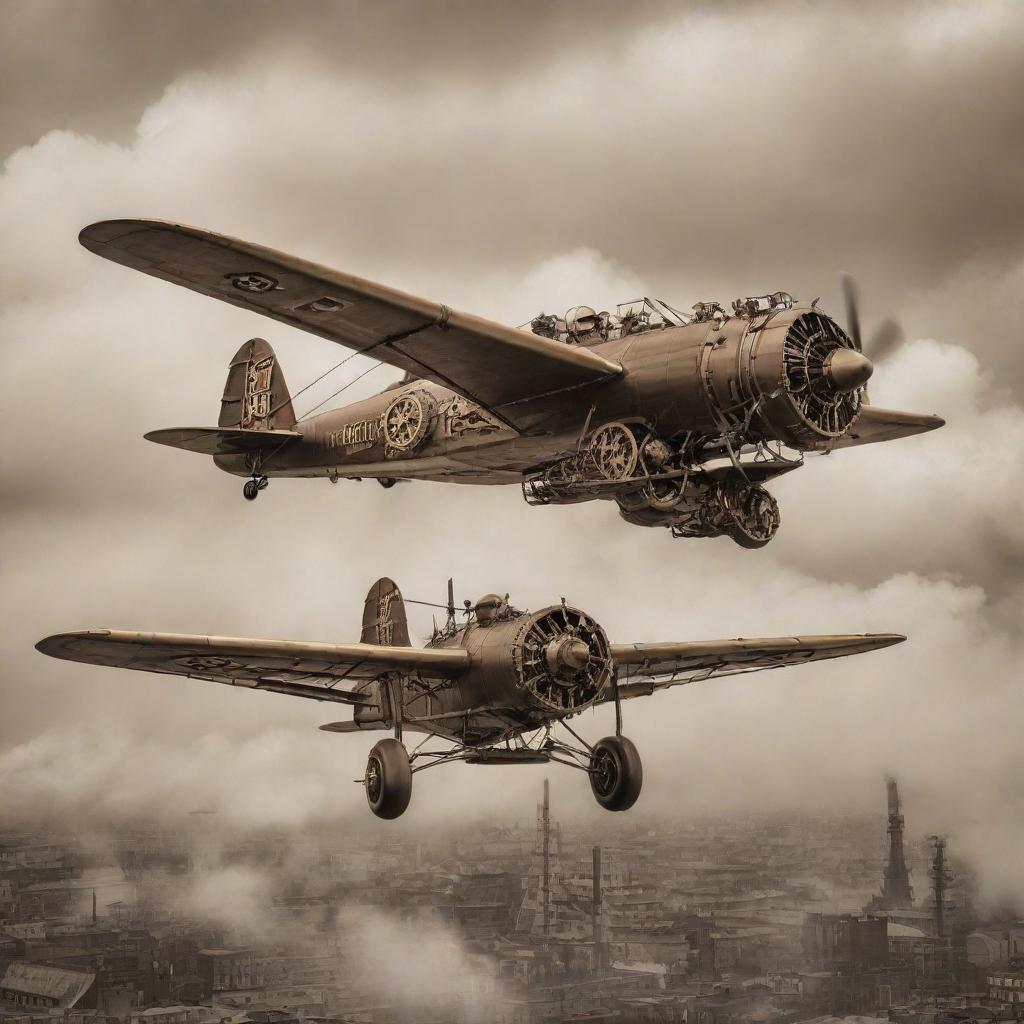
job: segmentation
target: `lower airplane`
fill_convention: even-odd
[[[465,604],[465,623],[459,624],[449,580],[446,626],[436,629],[425,649],[411,648],[403,595],[391,579],[381,578],[371,588],[365,602],[360,643],[338,644],[104,630],[61,633],[40,640],[36,649],[52,657],[99,665],[176,675],[354,706],[353,719],[320,727],[329,732],[394,731],[371,749],[363,782],[371,811],[382,819],[398,818],[410,804],[413,773],[451,761],[490,765],[558,762],[587,772],[597,803],[611,811],[629,810],[641,794],[643,771],[637,749],[622,733],[621,701],[690,682],[868,652],[905,641],[901,634],[830,635],[645,644],[610,644],[602,627],[586,613],[563,602],[531,613],[517,610],[495,593]],[[568,722],[587,707],[610,702],[615,705],[615,734],[590,745]],[[411,753],[402,742],[403,732],[425,735]],[[426,749],[433,740],[444,745],[441,749]],[[556,735],[556,726],[565,730],[569,739]]]

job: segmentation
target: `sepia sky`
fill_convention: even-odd
[[[691,687],[627,705],[625,724],[645,758],[645,791],[636,813],[883,811],[885,773],[899,775],[911,831],[949,833],[953,850],[978,863],[986,896],[1024,901],[1024,756],[1022,752],[1024,628],[1024,178],[1024,6],[1017,3],[763,4],[160,2],[1,0],[0,22],[0,328],[5,402],[2,472],[0,800],[8,814],[83,809],[99,817],[212,807],[230,821],[289,823],[326,813],[347,828],[401,830],[481,813],[528,817],[543,769],[450,767],[418,776],[411,812],[396,824],[371,820],[356,779],[374,738],[317,733],[332,712],[313,702],[44,660],[31,645],[48,632],[101,626],[346,641],[356,638],[364,591],[385,573],[416,599],[441,600],[448,575],[465,598],[497,589],[528,608],[567,598],[596,615],[615,642],[871,630],[907,632],[909,643],[871,656]],[[909,340],[879,363],[870,389],[874,404],[942,414],[949,425],[935,434],[818,458],[776,484],[784,525],[766,550],[746,552],[725,539],[689,542],[623,524],[611,502],[529,510],[516,488],[275,481],[253,506],[203,458],[145,443],[146,429],[213,423],[229,357],[250,335],[269,339],[294,391],[342,358],[337,346],[101,261],[76,244],[78,229],[96,219],[137,216],[183,221],[279,248],[515,325],[538,313],[659,295],[678,307],[783,288],[839,314],[837,273],[849,270],[860,280],[866,329],[895,314]],[[558,813],[598,815],[583,775],[550,771]],[[300,413],[370,365],[358,359],[297,400]],[[345,393],[359,398],[395,377],[384,367]],[[610,730],[608,715],[594,711],[580,721],[591,739]],[[429,610],[414,610],[411,625],[421,640],[430,632]]]

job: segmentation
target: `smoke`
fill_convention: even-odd
[[[976,18],[949,4],[886,15],[887,32],[851,8],[763,12],[727,7],[635,26],[622,35],[485,76],[423,75],[415,89],[294,51],[241,50],[215,73],[167,74],[124,134],[50,130],[9,157],[0,180],[0,315],[9,435],[0,453],[3,506],[0,787],[4,815],[28,817],[40,808],[112,822],[212,808],[235,826],[294,825],[318,819],[398,837],[429,826],[528,815],[543,769],[447,767],[418,775],[409,815],[389,825],[370,819],[357,784],[372,737],[323,735],[315,727],[338,715],[307,701],[43,660],[31,646],[48,632],[97,626],[328,640],[354,639],[367,586],[390,574],[411,598],[438,599],[450,574],[463,597],[508,590],[517,606],[542,607],[564,595],[597,616],[615,642],[871,630],[906,631],[908,644],[869,656],[687,688],[626,705],[626,730],[645,756],[645,792],[634,815],[880,809],[886,772],[900,776],[910,831],[941,831],[978,865],[987,895],[1022,898],[1021,752],[1011,723],[1021,719],[1023,416],[1014,325],[1020,322],[1021,215],[1018,131],[1020,10],[992,3]],[[898,311],[912,339],[882,363],[870,388],[876,405],[942,413],[950,423],[933,435],[816,458],[778,483],[784,527],[765,551],[742,552],[725,540],[682,542],[622,523],[609,503],[527,510],[515,489],[276,481],[253,507],[204,459],[146,444],[140,435],[153,427],[211,423],[230,354],[255,332],[272,340],[294,391],[343,357],[337,347],[98,260],[74,242],[88,221],[129,215],[167,217],[223,230],[512,323],[584,302],[602,308],[652,292],[675,304],[783,287],[837,309],[832,278],[839,264],[861,277],[867,321]],[[599,820],[584,776],[552,772],[557,806]],[[579,720],[591,739],[611,731],[607,708]],[[344,382],[335,374],[302,397],[310,406]],[[389,379],[386,368],[344,394],[355,398]],[[959,131],[935,131],[935,109]],[[414,630],[429,633],[429,614],[415,613]]]
[[[222,926],[250,941],[273,933],[272,929],[276,922],[271,910],[271,881],[264,872],[240,864],[209,868],[192,877],[178,905],[186,916]]]
[[[449,928],[427,918],[418,919],[413,927],[399,916],[363,907],[350,909],[338,917],[342,943],[348,954],[348,965],[361,986],[372,992],[386,995],[390,1002],[406,1009],[419,1010],[445,1002],[463,1001],[466,1021],[478,1019],[472,1011],[473,999],[494,988],[494,969],[489,967],[489,958],[471,953],[458,935]]]

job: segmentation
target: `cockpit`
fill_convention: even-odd
[[[710,322],[717,327],[733,316],[750,318],[794,306],[794,299],[785,291],[767,295],[741,298],[732,302],[732,313],[727,313],[720,303],[714,301],[694,303],[692,314],[684,314],[662,300],[648,297],[617,305],[615,314],[585,306],[572,307],[563,317],[541,313],[521,327],[537,335],[567,344],[590,345],[641,333],[686,325],[695,322]]]
[[[689,324],[693,318],[670,306],[661,300],[644,297],[633,301],[617,305],[615,314],[605,311],[599,312],[588,306],[572,307],[563,317],[541,313],[526,326],[535,334],[568,344],[590,345],[634,334]]]

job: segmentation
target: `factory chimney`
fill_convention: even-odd
[[[542,854],[543,858],[541,891],[542,909],[543,933],[546,938],[550,933],[550,831],[549,781],[545,777],[543,788],[543,799],[541,823],[542,833]]]
[[[881,897],[878,904],[882,909],[910,909],[913,905],[913,897],[908,870],[905,862],[903,838],[904,823],[896,779],[889,776],[887,780],[889,853]]]
[[[602,851],[600,846],[595,846],[592,851],[593,859],[592,914],[592,930],[594,945],[594,967],[595,971],[603,970],[604,964],[603,931],[602,924]]]
[[[946,898],[950,877],[945,858],[946,846],[945,838],[938,836],[929,836],[933,843],[933,859],[931,872],[935,935],[940,938],[945,938],[945,920]]]

